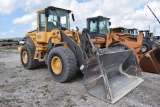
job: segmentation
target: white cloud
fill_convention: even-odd
[[[31,13],[35,12],[35,14],[37,10],[44,8],[51,5],[51,1],[53,0],[44,0],[46,1],[42,0],[26,0],[25,5],[23,8],[27,13]]]
[[[153,31],[155,27],[156,28],[158,29],[156,30],[160,29],[160,23],[159,25],[155,18],[150,11],[147,6],[148,4],[150,7],[160,20],[160,16],[158,12],[159,10],[160,12],[160,5],[159,7],[160,1],[152,1],[147,3],[143,6],[145,7],[134,11],[131,13],[127,15],[123,14],[125,15],[124,20],[123,18],[119,24],[122,24],[122,26],[129,27],[129,28],[134,27],[140,29],[149,29],[150,26],[150,31]],[[156,35],[159,35],[160,35],[160,33],[158,34],[158,31]]]
[[[151,28],[151,32],[155,28],[156,28],[158,33],[160,26],[152,14],[146,6],[149,5],[154,12],[160,20],[160,13],[159,15],[160,8],[159,3],[160,5],[160,0],[141,0],[137,1],[133,0],[123,0],[119,1],[115,0],[84,0],[85,2],[80,3],[76,0],[33,0],[25,0],[27,1],[19,0],[4,0],[6,1],[1,0],[0,3],[0,13],[4,13],[6,10],[6,14],[8,14],[12,12],[18,8],[22,8],[25,12],[26,13],[24,16],[20,16],[13,20],[13,24],[17,27],[15,28],[19,30],[19,36],[23,35],[24,36],[27,31],[36,29],[37,24],[36,21],[36,11],[42,8],[44,8],[48,6],[54,6],[62,8],[69,9],[73,11],[75,16],[75,21],[74,23],[71,19],[71,28],[75,28],[77,25],[82,31],[82,28],[86,27],[86,18],[90,17],[94,17],[98,15],[100,15],[111,18],[112,25],[111,27],[123,26],[127,28],[131,28],[146,29]],[[1,10],[4,9],[5,11]],[[3,2],[4,6],[2,4]],[[21,30],[22,33],[20,33]],[[5,2],[8,1],[10,2]]]
[[[27,14],[21,17],[19,17],[13,20],[13,24],[27,24],[32,22],[32,21],[36,19],[36,14],[32,13],[34,14]]]
[[[14,30],[10,30],[9,33],[14,33],[15,31]]]
[[[7,32],[0,32],[0,35],[3,36],[7,34]]]
[[[3,15],[9,14],[14,11],[18,8],[22,6],[23,6],[24,1],[22,0],[0,0],[0,14],[5,14]]]

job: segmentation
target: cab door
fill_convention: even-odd
[[[36,35],[36,41],[38,42],[47,43],[47,35],[46,37],[47,32],[46,34],[47,28],[46,24],[47,20],[47,17],[45,17],[45,12],[44,11],[37,14],[38,21],[37,19],[38,23],[37,21],[38,27],[38,31]]]

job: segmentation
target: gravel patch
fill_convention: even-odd
[[[115,104],[110,104],[106,102],[94,97],[88,93],[87,92],[83,84],[83,75],[80,73],[71,81],[67,83],[59,83],[54,81],[49,73],[47,69],[47,66],[43,64],[40,65],[38,69],[34,70],[25,70],[22,66],[20,62],[20,56],[17,51],[16,49],[0,49],[0,107],[33,107],[31,106],[38,107],[106,107],[154,107],[160,107],[160,75],[156,74],[147,73],[143,72],[142,74],[145,81]]]

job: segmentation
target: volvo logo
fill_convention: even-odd
[[[41,39],[41,35],[37,35],[37,39]]]

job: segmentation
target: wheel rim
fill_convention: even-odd
[[[24,64],[27,64],[28,60],[28,55],[26,51],[23,51],[22,55],[22,59]]]
[[[59,74],[61,74],[62,70],[62,63],[59,57],[55,56],[54,56],[51,61],[51,65],[52,69],[53,72],[58,75]]]
[[[147,50],[148,49],[144,46],[142,46],[142,52],[146,52]]]

